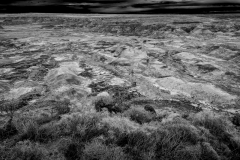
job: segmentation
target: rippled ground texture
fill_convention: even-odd
[[[81,97],[92,94],[94,90],[90,85],[101,82],[109,86],[116,85],[129,87],[134,80],[138,86],[132,88],[145,97],[156,100],[180,100],[184,99],[203,107],[212,107],[233,112],[238,109],[240,90],[240,50],[239,46],[240,26],[238,16],[233,17],[225,15],[199,16],[172,15],[142,16],[135,15],[129,16],[112,15],[108,16],[51,15],[41,14],[37,15],[1,15],[0,74],[0,95],[2,99],[15,99],[27,93],[35,91],[47,96],[60,96],[81,101]],[[75,95],[68,94],[71,90]]]

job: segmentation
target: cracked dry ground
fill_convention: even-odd
[[[1,104],[22,99],[26,102],[18,106],[22,113],[30,110],[34,113],[27,113],[35,116],[39,113],[47,115],[50,111],[54,111],[54,106],[59,105],[57,101],[69,99],[73,110],[92,103],[93,98],[102,92],[110,94],[112,89],[121,88],[136,95],[129,99],[129,103],[137,104],[150,103],[157,109],[164,107],[174,108],[180,111],[197,111],[208,109],[220,112],[229,112],[234,113],[239,111],[240,81],[240,23],[238,18],[225,15],[192,16],[182,15],[145,16],[135,15],[85,15],[59,15],[37,14],[29,15],[1,15],[0,20],[0,92]]]

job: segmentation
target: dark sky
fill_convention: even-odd
[[[195,13],[230,12],[235,12],[240,11],[240,0],[0,0],[0,12],[5,13],[30,12],[43,12],[50,13],[48,12],[69,13]]]

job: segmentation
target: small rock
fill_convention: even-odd
[[[102,92],[97,95],[99,97],[110,97],[109,93],[107,92]]]

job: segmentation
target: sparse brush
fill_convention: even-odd
[[[220,160],[220,158],[216,151],[214,150],[210,143],[204,142],[201,144],[202,148],[202,153],[201,158],[204,160],[210,160],[208,159],[215,160]]]
[[[30,119],[25,119],[21,121],[20,120],[18,124],[19,124],[18,128],[17,128],[19,133],[21,137],[21,140],[36,140],[38,135],[39,126],[34,120]]]
[[[101,118],[102,118],[100,113],[89,113],[85,114],[75,114],[71,115],[67,118],[61,121],[61,122],[58,127],[59,133],[63,135],[72,135],[72,136],[77,138],[81,141],[88,141],[92,139],[93,138],[105,133],[105,129],[100,123]]]
[[[70,112],[70,108],[69,107],[70,103],[69,100],[65,99],[67,100],[65,100],[62,102],[57,106],[54,108],[57,110],[58,114],[63,115],[61,114],[66,114]]]
[[[230,136],[230,132],[232,128],[231,124],[225,117],[219,116],[213,113],[199,112],[201,113],[196,114],[192,119],[193,123],[196,125],[202,126],[208,129],[209,129],[210,133],[222,140],[225,139]]]
[[[11,118],[4,126],[0,128],[0,141],[5,140],[3,139],[10,138],[12,136],[17,134],[18,132],[18,131],[15,126],[12,122]]]
[[[19,137],[18,141],[23,140],[29,140],[37,142],[44,142],[44,143],[49,141],[53,139],[55,135],[54,126],[53,126],[50,124],[46,124],[42,126],[38,125],[35,120],[29,119],[25,119],[25,121],[20,121],[18,122],[19,126],[18,127]]]
[[[6,160],[8,158],[9,154],[9,150],[5,145],[0,143],[0,159],[2,160]]]
[[[37,119],[34,119],[38,125],[42,125],[46,124],[51,123],[60,119],[61,117],[57,114],[53,115],[51,114],[41,113],[39,117],[35,116],[37,117],[32,117]]]
[[[57,151],[64,153],[69,145],[72,144],[72,137],[63,137],[59,138],[57,141],[56,139],[55,146],[53,146],[57,149],[59,150]]]
[[[202,149],[200,145],[198,144],[196,145],[184,146],[183,148],[178,150],[176,154],[175,159],[184,160],[200,160],[201,158],[202,153]]]
[[[192,144],[196,144],[199,141],[200,137],[198,129],[189,123],[187,122],[181,121],[181,119],[179,119],[174,122],[171,122],[164,124],[164,128],[168,130],[171,135],[175,136],[175,138],[179,140],[183,143],[187,142]]]
[[[240,150],[239,148],[240,148],[239,134],[232,124],[226,117],[219,115],[217,115],[211,112],[209,113],[204,112],[200,112],[192,117],[191,118],[194,124],[198,126],[201,126],[209,130],[209,134],[204,136],[208,139],[206,139],[209,143],[211,143],[206,146],[211,145],[212,149],[213,150],[220,156],[226,157],[228,158],[233,157],[230,155],[238,156],[235,152]],[[213,151],[210,152],[213,153]],[[230,149],[231,151],[228,150]]]
[[[56,139],[60,137],[59,136],[56,132],[56,124],[50,123],[43,125],[39,127],[37,135],[37,141],[41,142],[42,143],[46,143],[48,142]]]
[[[15,159],[24,160],[47,160],[49,159],[47,155],[48,155],[48,151],[43,147],[37,143],[33,143],[27,140],[28,141],[19,142],[16,146],[12,148],[8,155],[7,159],[10,160],[17,160]]]
[[[140,124],[147,123],[149,123],[152,119],[153,121],[154,115],[142,109],[138,108],[133,108],[128,110],[124,113],[124,114],[129,117],[130,117],[130,119]]]
[[[9,113],[11,113],[17,110],[18,108],[18,101],[14,100],[12,101],[1,101],[0,104],[0,111],[3,112],[3,111]]]
[[[177,120],[181,120],[179,121],[180,123],[184,120],[180,118],[181,116],[178,112],[172,111],[162,111],[161,113],[157,114],[157,118],[162,121],[160,122],[163,123],[171,123]]]
[[[102,109],[104,108],[108,109],[109,112],[113,112],[112,111],[114,107],[114,103],[112,98],[110,97],[102,96],[97,97],[94,101],[94,103],[96,111],[100,112],[100,111],[104,110]]]
[[[237,126],[240,126],[240,114],[235,114],[232,119],[232,123]]]
[[[119,97],[113,99],[112,97],[108,97],[100,96],[99,98],[98,96],[94,103],[95,107],[95,109],[99,112],[103,110],[105,108],[111,113],[121,113],[129,108],[129,107],[125,102],[124,104],[124,100],[119,98]]]
[[[131,133],[129,132],[133,131],[137,130],[140,126],[139,124],[133,121],[132,121],[126,117],[122,117],[115,115],[116,116],[108,117],[104,117],[101,122],[104,125],[111,131],[111,130],[114,131],[121,133]]]
[[[150,136],[152,135],[147,135],[147,134],[141,131],[134,131],[133,133],[127,134],[125,138],[119,139],[118,143],[122,145],[123,146],[126,153],[134,160],[144,160],[148,158],[148,159],[150,158],[151,159],[155,157],[155,150],[156,144],[155,137]],[[125,142],[126,144],[123,143]]]
[[[171,122],[165,124],[156,131],[153,135],[153,137],[154,135],[157,142],[156,153],[156,157],[162,159],[174,158],[174,157],[178,155],[178,151],[188,144],[196,145],[200,137],[196,128],[188,123],[181,123],[181,121],[177,122],[178,121],[169,123]]]
[[[64,154],[66,159],[67,160],[72,160],[81,159],[83,147],[83,144],[77,143],[74,143],[70,144]]]
[[[83,152],[83,160],[91,160],[95,159],[102,160],[108,160],[106,159],[113,160],[126,160],[127,158],[121,147],[113,146],[108,146],[96,140],[86,144],[84,149]]]
[[[57,154],[58,158],[55,158],[56,159],[59,159],[59,156],[65,160],[71,160],[80,159],[82,155],[82,151],[84,148],[84,143],[78,141],[72,137],[62,137],[57,140],[52,147],[55,151]],[[54,156],[53,154],[52,157]]]

